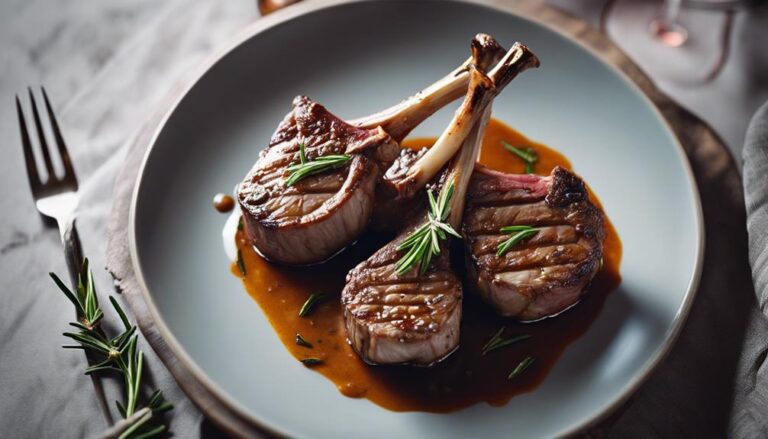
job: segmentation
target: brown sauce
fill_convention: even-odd
[[[339,298],[347,271],[366,258],[392,237],[369,234],[330,261],[314,267],[285,267],[267,263],[248,245],[242,231],[237,231],[236,242],[248,275],[242,276],[237,264],[232,264],[232,272],[241,277],[249,294],[255,299],[289,352],[299,360],[311,357],[323,359],[322,364],[311,367],[333,382],[345,396],[364,397],[385,408],[396,411],[451,412],[482,401],[497,407],[503,405],[515,395],[533,390],[542,382],[568,345],[585,333],[599,313],[608,295],[620,282],[621,243],[611,223],[607,221],[603,267],[594,280],[583,300],[575,306],[556,317],[533,323],[524,324],[500,318],[465,287],[460,348],[442,362],[430,368],[399,366],[370,366],[361,361],[346,341]],[[556,164],[570,169],[570,163],[563,155],[543,145],[531,141],[501,122],[491,120],[485,135],[480,156],[481,163],[497,170],[513,173],[524,173],[524,164],[500,145],[502,139],[517,147],[533,147],[540,157],[534,172],[547,175]],[[531,334],[530,338],[482,356],[481,349],[500,327],[506,327],[504,335]],[[298,311],[312,292],[329,293],[328,298],[318,304],[310,315],[299,318]],[[528,355],[536,361],[519,376],[510,380],[507,375]],[[430,146],[435,139],[408,139],[403,145],[410,147]],[[310,349],[296,344],[297,332],[314,346]]]
[[[235,206],[235,202],[232,196],[223,193],[219,193],[214,196],[213,201],[213,205],[216,210],[221,213],[225,213],[229,212],[233,210]]]

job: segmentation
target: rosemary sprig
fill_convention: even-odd
[[[296,336],[296,344],[303,347],[309,348],[313,348],[313,344],[308,341],[299,333],[297,333]]]
[[[460,238],[461,236],[446,220],[450,212],[449,203],[454,191],[454,184],[452,182],[442,189],[436,200],[431,189],[428,193],[430,208],[427,217],[427,221],[415,230],[398,245],[397,251],[406,251],[405,255],[396,263],[396,274],[401,275],[407,272],[414,266],[418,264],[420,274],[425,273],[433,257],[440,254],[440,241],[447,240],[448,234]]]
[[[512,145],[507,142],[502,141],[503,147],[520,158],[525,164],[525,172],[529,174],[534,173],[534,167],[538,160],[538,155],[535,150],[529,147],[527,148],[519,148]]]
[[[305,366],[309,367],[321,364],[323,363],[323,360],[319,359],[320,358],[308,357],[310,358],[305,358],[301,360],[300,360]]]
[[[518,225],[514,226],[505,226],[500,229],[500,233],[513,234],[508,239],[498,245],[496,255],[498,257],[502,256],[518,243],[538,233],[541,229],[525,225]]]
[[[481,351],[483,356],[493,351],[510,345],[523,340],[530,338],[532,336],[529,334],[522,334],[510,337],[511,338],[503,338],[502,335],[505,327],[501,327],[487,343],[483,346]]]
[[[310,296],[305,302],[300,309],[299,313],[299,317],[304,317],[310,313],[316,304],[318,302],[325,298],[327,294],[315,292],[310,295]]]
[[[351,160],[351,156],[345,154],[337,155],[328,155],[319,157],[312,161],[308,161],[305,154],[305,146],[303,142],[299,144],[300,163],[291,165],[286,168],[291,174],[286,181],[286,186],[292,186],[299,181],[309,176],[324,172],[344,166],[347,162]]]
[[[83,270],[86,274],[85,284],[83,284],[82,277],[78,275],[77,285],[74,294],[55,274],[50,273],[53,280],[75,307],[77,316],[85,330],[90,330],[97,326],[103,317],[103,313],[99,306],[92,275],[89,269],[89,263],[86,258],[83,264]],[[78,324],[72,323],[73,327]]]
[[[508,379],[513,379],[517,377],[522,374],[525,370],[533,364],[535,360],[535,358],[528,356],[519,363],[512,372],[508,375]]]
[[[88,350],[95,353],[101,357],[101,361],[85,369],[87,375],[105,372],[115,372],[123,377],[125,388],[125,403],[116,402],[118,410],[125,420],[132,417],[137,411],[143,372],[143,352],[137,348],[138,337],[136,325],[131,325],[125,313],[115,299],[110,296],[112,306],[123,324],[123,331],[110,339],[100,326],[104,314],[99,306],[92,274],[87,258],[83,263],[84,281],[81,273],[78,277],[74,292],[69,289],[56,274],[50,273],[51,277],[64,294],[75,306],[79,321],[70,323],[79,332],[67,332],[62,335],[75,341],[77,345],[68,345],[63,348]],[[140,416],[119,435],[119,439],[134,438],[148,438],[167,430],[164,424],[152,425],[148,423],[155,416],[172,409],[172,405],[164,399],[160,391],[155,391],[149,399],[144,414]]]

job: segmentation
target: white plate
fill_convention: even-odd
[[[632,391],[666,352],[689,307],[699,276],[703,234],[698,195],[682,150],[656,108],[627,78],[585,49],[556,32],[516,16],[479,5],[452,1],[378,1],[347,3],[332,1],[308,8],[311,12],[287,20],[276,18],[231,46],[195,83],[165,119],[146,157],[132,205],[131,241],[136,272],[144,284],[146,297],[170,347],[198,374],[201,382],[260,425],[284,434],[305,437],[543,437],[572,432],[608,411]],[[409,95],[450,70],[467,55],[469,39],[477,32],[490,33],[507,47],[517,40],[528,44],[540,58],[543,66],[516,79],[494,103],[494,115],[532,138],[562,151],[597,193],[623,242],[622,282],[588,332],[569,347],[541,386],[532,392],[514,398],[502,409],[480,404],[448,415],[389,412],[364,399],[345,398],[329,380],[304,368],[283,347],[260,310],[231,272],[219,236],[225,218],[210,207],[212,194],[229,191],[246,173],[297,94],[307,94],[343,117],[363,116]],[[450,109],[425,123],[415,135],[437,135],[448,120]]]

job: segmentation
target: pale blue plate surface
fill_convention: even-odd
[[[261,424],[289,435],[310,437],[412,437],[545,437],[575,430],[611,408],[639,383],[667,348],[690,302],[692,286],[697,283],[703,236],[697,194],[688,165],[674,136],[652,104],[631,82],[583,48],[555,32],[516,16],[475,4],[429,1],[383,1],[346,4],[320,9],[273,26],[246,39],[212,65],[171,112],[148,153],[135,196],[131,229],[134,260],[157,313],[170,332],[164,335],[174,349],[187,355],[213,388]],[[213,211],[210,200],[216,192],[228,192],[245,175],[297,94],[307,94],[343,117],[362,116],[398,102],[449,71],[467,56],[469,39],[477,32],[490,33],[507,47],[515,41],[525,42],[539,55],[543,66],[516,79],[494,103],[494,115],[534,139],[562,151],[597,193],[623,241],[622,283],[589,331],[568,349],[544,383],[535,391],[515,398],[501,409],[482,404],[448,415],[389,412],[363,399],[345,399],[327,379],[302,367],[283,347],[259,309],[230,271],[219,236],[226,217]],[[424,124],[415,135],[437,135],[449,119],[451,108]]]

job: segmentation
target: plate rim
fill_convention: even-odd
[[[137,249],[136,230],[136,208],[147,162],[160,134],[180,104],[206,73],[231,52],[255,36],[283,23],[307,14],[342,5],[389,0],[306,0],[266,16],[260,17],[239,31],[200,63],[170,102],[162,116],[154,126],[141,161],[130,198],[128,225],[128,242],[131,265],[143,300],[149,313],[150,322],[138,322],[143,334],[155,351],[163,350],[164,346],[156,346],[154,338],[146,335],[152,324],[176,359],[166,359],[164,355],[158,355],[179,386],[197,407],[220,427],[232,434],[242,437],[243,431],[236,429],[236,422],[219,412],[209,412],[210,402],[196,392],[189,392],[181,381],[191,378],[198,381],[192,385],[200,385],[227,410],[241,421],[262,432],[282,436],[286,433],[266,420],[253,415],[212,380],[189,355],[162,318],[146,283]],[[574,43],[604,64],[640,96],[668,131],[683,165],[684,172],[692,192],[698,236],[696,243],[696,260],[684,297],[673,318],[671,327],[666,331],[664,342],[648,357],[636,377],[625,384],[617,396],[598,409],[595,415],[577,422],[571,427],[557,433],[557,437],[574,435],[599,423],[623,405],[666,357],[677,340],[689,314],[700,284],[705,250],[705,226],[700,194],[688,157],[676,131],[650,96],[650,92],[679,106],[662,92],[643,70],[638,66],[612,42],[606,39],[611,49],[616,50],[627,63],[636,70],[650,90],[644,90],[637,81],[591,46],[549,22],[533,15],[537,10],[561,16],[558,18],[579,21],[588,31],[599,32],[583,20],[557,8],[538,3],[534,0],[523,0],[510,5],[502,0],[449,0],[454,3],[469,4],[488,8],[526,20],[557,34]],[[181,376],[179,367],[186,368],[188,373]]]

